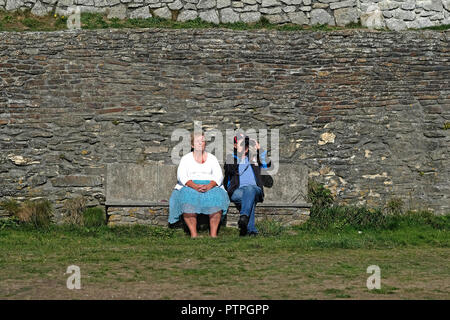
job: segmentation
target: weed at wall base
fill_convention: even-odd
[[[102,226],[106,224],[106,217],[105,213],[103,209],[99,207],[96,207],[92,208],[87,208],[83,213],[83,225],[86,227],[98,227]]]
[[[83,197],[74,197],[76,198],[66,200],[63,206],[63,209],[65,213],[65,219],[64,217],[65,223],[67,223],[73,225],[82,225],[83,219],[83,212],[86,208],[86,206],[87,200]]]
[[[17,216],[21,222],[28,223],[37,228],[45,228],[49,227],[52,222],[52,217],[53,209],[50,200],[45,200],[29,201],[31,200],[26,201],[18,212]]]
[[[20,203],[13,199],[9,199],[1,202],[0,205],[6,212],[9,216],[16,216],[20,209]]]

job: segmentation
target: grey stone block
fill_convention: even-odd
[[[261,13],[259,12],[244,12],[246,13],[241,13],[240,16],[241,21],[245,23],[253,23],[258,22],[261,18]]]
[[[354,8],[342,8],[334,10],[334,14],[337,26],[345,26],[351,23],[357,23],[359,20],[359,13],[357,7],[352,7]]]
[[[378,29],[383,28],[385,27],[385,23],[382,12],[379,9],[377,5],[372,5],[367,8],[367,10],[360,15],[360,20],[362,25],[370,29]]]
[[[37,1],[35,5],[33,7],[31,11],[31,13],[37,16],[44,16],[51,12],[52,9],[53,8],[44,6],[40,1]]]
[[[279,1],[275,0],[262,0],[261,8],[262,7],[264,8],[267,7],[279,6],[282,4]]]
[[[443,7],[448,11],[450,12],[450,0],[442,0]]]
[[[411,21],[415,19],[416,15],[413,11],[411,11],[403,10],[399,8],[393,11],[393,18],[399,19],[402,20]]]
[[[296,7],[294,6],[286,6],[282,8],[283,12],[288,13],[294,12],[296,9]]]
[[[260,10],[259,10],[262,14],[273,15],[277,14],[282,12],[281,7],[273,7],[271,8],[260,8]]]
[[[409,2],[402,3],[401,8],[404,10],[414,10],[415,8],[415,1],[407,1]]]
[[[114,18],[125,19],[127,16],[127,9],[126,5],[122,4],[120,4],[106,10],[108,19]]]
[[[441,12],[443,9],[443,1],[441,0],[426,0],[422,1],[416,1],[416,8],[422,8],[428,11],[434,11]]]
[[[379,1],[378,5],[380,9],[384,11],[385,10],[392,10],[398,8],[402,3],[400,2],[388,0],[384,0],[380,2]]]
[[[211,9],[216,7],[216,0],[200,0],[197,5],[197,8],[200,9]]]
[[[336,24],[334,19],[326,10],[322,9],[313,9],[310,13],[311,25],[321,25],[325,24],[333,26]]]
[[[347,7],[355,7],[356,5],[356,0],[346,0],[348,1],[344,1],[332,3],[330,5],[330,9],[333,9],[331,10]]]
[[[169,9],[174,10],[179,10],[183,8],[183,4],[180,0],[176,0],[176,1],[168,5]]]
[[[207,22],[210,22],[215,24],[219,24],[219,18],[217,10],[207,10],[209,11],[200,12],[199,17],[203,20]]]
[[[305,13],[301,12],[293,12],[288,14],[289,18],[290,19],[292,23],[300,25],[307,25],[309,24],[309,20]]]
[[[20,0],[9,0],[6,2],[5,9],[8,11],[14,11],[22,7],[24,7],[24,1]]]
[[[163,8],[159,8],[153,11],[154,15],[162,18],[170,20],[172,18],[172,14],[168,7],[161,7]]]
[[[223,23],[234,23],[240,21],[239,14],[235,12],[234,12],[232,8],[227,8],[220,10],[220,21]]]
[[[220,9],[231,6],[231,0],[217,0],[217,9]]]
[[[419,29],[421,28],[434,26],[433,22],[428,18],[423,17],[419,17],[412,21],[408,21],[405,23],[406,27],[406,28],[410,28]],[[405,27],[401,26],[402,29],[398,29],[400,30],[403,30],[404,28]],[[391,27],[387,26],[391,29]]]
[[[397,19],[393,18],[385,19],[386,25],[390,30],[399,31],[404,30],[408,28],[406,22],[405,22],[402,20]]]
[[[149,6],[145,6],[134,10],[130,12],[130,18],[135,19],[146,19],[152,17],[152,15],[149,10]]]
[[[177,18],[177,21],[179,21],[183,22],[196,19],[198,16],[198,15],[197,11],[193,10],[182,10],[179,14]],[[186,9],[186,6],[185,7]]]
[[[282,23],[289,22],[289,19],[287,15],[285,14],[267,14],[269,15],[265,15],[265,16],[270,23],[274,24],[278,24]]]

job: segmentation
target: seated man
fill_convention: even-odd
[[[250,139],[242,134],[238,134],[234,139],[234,155],[227,155],[225,166],[224,185],[232,202],[236,204],[240,212],[240,216],[238,224],[240,229],[240,236],[251,235],[255,236],[259,233],[255,226],[255,208],[257,202],[263,202],[264,197],[263,184],[263,180],[261,174],[261,169],[266,169],[271,165],[266,163],[265,158],[267,151],[260,151],[260,146],[257,141]],[[250,152],[250,156],[255,155],[254,159],[249,159],[249,147],[257,152]]]

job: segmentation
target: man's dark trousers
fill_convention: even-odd
[[[262,193],[261,188],[256,185],[247,185],[237,188],[233,193],[231,199],[238,207],[241,215],[247,215],[249,218],[247,229],[247,234],[257,234],[258,232],[255,225],[255,211],[256,203],[261,201]]]

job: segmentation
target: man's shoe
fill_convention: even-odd
[[[240,236],[245,236],[247,233],[247,226],[249,221],[249,217],[246,215],[240,215],[240,216],[239,220],[238,225],[240,229]]]
[[[250,236],[253,237],[251,236],[255,237],[259,234],[256,232],[250,232],[249,231],[248,236]]]

